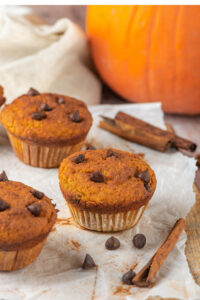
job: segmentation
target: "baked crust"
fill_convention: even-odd
[[[0,183],[0,198],[7,202],[9,204],[10,208],[0,212],[0,250],[10,251],[23,249],[30,248],[34,246],[41,241],[45,239],[50,231],[56,220],[57,215],[56,211],[49,198],[44,195],[41,200],[33,196],[30,190],[33,190],[33,188],[23,184],[19,182],[11,181],[4,181]],[[39,203],[41,206],[41,211],[39,216],[34,216],[27,208],[27,206],[34,203]]]
[[[156,179],[155,174],[148,164],[135,154],[114,149],[110,149],[113,151],[118,155],[117,159],[115,156],[107,157],[107,154],[109,149],[80,151],[66,158],[62,163],[59,169],[59,175],[60,187],[66,201],[82,210],[90,211],[98,213],[111,213],[126,212],[132,209],[136,209],[148,203],[154,192],[156,187]],[[148,185],[150,189],[150,193],[145,187],[144,181],[143,181],[135,175],[139,173],[148,169],[150,177]],[[105,181],[103,182],[94,182],[90,180],[90,177],[93,172],[100,172],[104,175]],[[84,153],[85,159],[83,162],[77,164],[72,161],[74,157],[79,155]]]
[[[4,87],[0,86],[0,108],[5,102],[5,97],[3,95],[3,88]]]
[[[29,143],[33,143],[45,145],[74,145],[84,140],[92,124],[92,117],[86,106],[83,102],[67,96],[48,93],[44,93],[35,96],[23,95],[16,99],[10,104],[5,106],[0,113],[0,120],[8,132],[22,140],[23,140]],[[51,109],[50,111],[45,111],[47,118],[40,120],[36,120],[32,118],[32,113],[39,112],[42,103],[46,103]],[[78,122],[73,122],[68,115],[78,110],[82,121]],[[62,97],[66,102],[63,104],[59,104],[57,100]]]

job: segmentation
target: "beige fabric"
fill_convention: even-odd
[[[44,25],[35,25],[19,14],[0,12],[0,83],[4,88],[8,103],[21,94],[26,93],[30,86],[35,88],[42,92],[53,92],[66,94],[82,100],[91,105],[99,103],[101,94],[101,86],[100,82],[91,70],[88,46],[86,37],[82,30],[68,19],[60,19],[54,26]]]

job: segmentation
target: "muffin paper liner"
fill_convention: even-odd
[[[0,271],[11,271],[23,268],[24,267],[33,262],[38,256],[39,255],[46,240],[46,237],[43,241],[34,246],[35,247],[14,251],[6,251],[0,250]]]
[[[131,228],[137,224],[142,216],[148,204],[148,203],[138,209],[128,211],[128,212],[115,213],[111,214],[103,214],[86,211],[81,210],[67,203],[70,210],[72,216],[74,220],[77,224],[90,230],[105,232],[111,232],[120,231]]]
[[[79,143],[74,145],[62,146],[50,146],[38,145],[33,143],[29,143],[18,138],[9,133],[8,134],[9,138],[13,149],[17,157],[26,164],[30,165],[34,167],[49,168],[54,168],[58,167],[64,158],[73,153],[80,150],[83,144],[83,140]]]

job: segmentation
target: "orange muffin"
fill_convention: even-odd
[[[156,187],[156,178],[154,172],[146,162],[141,159],[138,155],[114,149],[105,149],[101,150],[90,150],[78,152],[70,156],[63,161],[59,169],[59,175],[60,187],[69,207],[71,213],[74,219],[79,225],[92,230],[108,232],[114,231],[118,231],[130,228],[137,224],[154,192]]]
[[[5,98],[3,95],[3,89],[1,85],[0,87],[0,107],[4,104],[6,99]]]
[[[0,271],[9,271],[22,268],[34,261],[40,253],[48,235],[52,228],[56,220],[56,211],[50,199],[46,197],[43,193],[36,190],[19,182],[12,181],[8,180],[5,172],[0,173]]]
[[[30,89],[27,95],[23,95],[4,107],[0,114],[0,120],[6,129],[13,148],[17,156],[25,163],[37,167],[51,168],[58,167],[60,163],[66,156],[79,150],[83,143],[92,124],[92,117],[85,104],[81,101],[62,95],[46,93],[41,94],[34,89]]]

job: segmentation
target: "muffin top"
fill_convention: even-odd
[[[86,106],[83,102],[67,96],[48,93],[40,93],[33,89],[30,89],[27,95],[23,95],[16,99],[10,104],[4,107],[0,114],[0,119],[5,128],[12,134],[23,140],[44,144],[68,145],[68,144],[72,145],[80,142],[86,135],[92,124],[92,117]]]
[[[110,149],[80,151],[66,158],[62,163],[59,169],[59,177],[61,189],[67,201],[83,210],[88,210],[99,213],[105,213],[124,212],[134,208],[138,208],[147,203],[155,191],[156,183],[156,178],[154,172],[146,162],[141,159],[138,155],[114,149]]]
[[[5,100],[5,97],[3,95],[3,89],[1,85],[0,87],[0,106],[4,104]]]
[[[9,251],[28,248],[33,246],[44,239],[50,231],[56,220],[56,211],[50,199],[40,192],[19,182],[9,181],[3,172],[0,176],[0,249]]]

